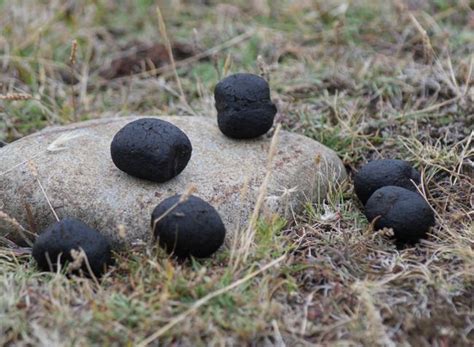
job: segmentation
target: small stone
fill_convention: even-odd
[[[181,173],[187,165],[191,157],[192,147],[190,140],[184,132],[174,125],[166,121],[154,118],[144,118],[132,122],[123,127],[114,137],[111,144],[111,154],[114,164],[123,171],[133,176],[157,182],[166,182]]]
[[[100,276],[112,262],[111,248],[106,238],[97,231],[91,228],[79,220],[71,218],[65,218],[50,226],[38,236],[33,246],[32,254],[39,266],[44,271],[56,271],[58,260],[62,266],[73,261],[71,254],[72,250],[80,251],[81,248],[87,256],[87,260],[94,275]],[[84,260],[81,269],[85,274],[90,273]]]
[[[387,186],[381,188],[374,192],[367,202],[365,209],[365,215],[371,223],[376,217],[381,216],[375,222],[375,229],[392,228],[394,232],[394,238],[401,243],[416,243],[422,238],[426,238],[428,230],[435,224],[434,213],[429,205],[421,195],[401,187],[393,186]]]
[[[365,204],[370,197],[376,190],[385,186],[399,186],[416,192],[417,190],[415,184],[420,184],[420,173],[411,166],[406,160],[383,159],[381,160],[374,160],[363,166],[354,176],[354,186],[356,194],[361,202]],[[412,180],[416,183],[414,184],[411,180]]]
[[[158,238],[160,246],[169,253],[181,258],[186,258],[190,256],[201,258],[209,257],[221,247],[224,241],[226,232],[225,227],[217,211],[210,204],[198,197],[194,196],[190,196],[184,199],[180,202],[181,195],[175,195],[166,199],[162,202],[153,210],[151,222],[155,238]]]
[[[215,88],[215,105],[218,112],[218,124],[219,128],[226,136],[237,139],[243,139],[254,138],[263,135],[272,127],[275,115],[277,111],[276,106],[271,102],[269,85],[264,79],[256,75],[245,73],[238,73],[225,78],[218,83]]]

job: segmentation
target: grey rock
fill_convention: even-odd
[[[28,230],[36,233],[56,221],[40,188],[40,182],[59,217],[74,217],[103,233],[115,248],[130,245],[137,240],[148,241],[152,235],[150,224],[151,213],[156,205],[170,196],[184,193],[191,184],[197,189],[193,194],[208,202],[217,209],[227,229],[226,240],[245,228],[256,203],[258,194],[267,170],[268,153],[271,141],[270,136],[249,140],[234,140],[222,135],[213,118],[163,116],[159,118],[173,123],[187,134],[193,146],[193,156],[181,174],[165,183],[152,182],[133,177],[116,168],[110,157],[110,144],[116,132],[129,122],[143,117],[132,116],[96,120],[59,127],[49,128],[21,139],[0,149],[0,235],[21,243],[23,231],[10,219],[14,219]],[[342,163],[335,153],[317,142],[297,134],[281,131],[278,137],[277,150],[272,162],[272,173],[266,190],[262,213],[266,214],[275,213],[288,217],[300,210],[307,201],[322,201],[330,187],[341,182],[347,177]]]

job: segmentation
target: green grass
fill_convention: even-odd
[[[473,62],[474,42],[472,8],[467,1],[411,1],[412,7],[400,6],[405,1],[268,1],[269,9],[254,7],[254,1],[228,2],[228,6],[199,5],[197,1],[181,1],[181,6],[162,7],[171,41],[196,44],[200,51],[216,47],[252,29],[252,36],[201,60],[177,69],[189,104],[197,114],[213,116],[213,87],[224,74],[244,71],[269,73],[272,97],[279,107],[278,120],[286,130],[304,134],[337,151],[351,174],[368,160],[385,157],[410,160],[423,173],[427,199],[437,212],[437,224],[428,239],[413,247],[397,248],[383,231],[374,231],[364,217],[350,181],[342,187],[333,187],[324,205],[310,202],[292,221],[276,216],[259,219],[247,262],[236,264],[229,246],[208,259],[176,262],[152,246],[138,246],[116,254],[117,263],[97,284],[92,280],[64,274],[40,273],[30,256],[6,245],[0,249],[0,345],[136,345],[164,328],[154,345],[276,345],[283,341],[287,346],[324,345],[403,345],[468,346],[473,344],[474,228],[472,221],[472,130],[474,122]],[[66,6],[63,1],[0,1],[1,42],[0,47],[0,94],[29,93],[32,100],[0,100],[0,141],[8,143],[48,126],[127,113],[190,115],[177,95],[178,87],[171,68],[160,76],[132,76],[116,80],[103,80],[97,72],[126,45],[136,40],[152,43],[161,42],[154,1],[85,1]],[[82,82],[73,86],[66,84],[61,76],[69,71],[69,55],[73,38],[79,42],[75,75]],[[410,12],[427,32],[432,52],[410,18]],[[253,273],[271,263],[267,270]],[[256,60],[260,54],[264,66]]]

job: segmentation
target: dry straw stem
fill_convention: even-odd
[[[258,55],[257,58],[257,63],[260,73],[261,76],[268,82],[270,82],[270,75],[269,68],[264,59],[261,55]]]
[[[59,219],[60,220],[56,212],[53,207],[51,202],[39,178],[36,166],[33,161],[29,161],[28,164],[30,171],[30,172],[35,178],[47,202],[49,207],[55,218],[59,223]]]
[[[257,223],[260,212],[267,193],[267,189],[273,169],[273,160],[275,156],[278,144],[278,139],[281,128],[281,124],[279,123],[276,128],[272,138],[269,150],[267,165],[267,171],[263,181],[259,189],[259,193],[257,199],[248,227],[241,237],[234,243],[234,246],[231,250],[231,254],[230,263],[233,264],[233,269],[236,270],[240,263],[245,262],[248,258],[254,238]]]
[[[408,14],[411,21],[412,21],[416,28],[418,30],[422,37],[423,47],[423,52],[424,58],[427,63],[431,63],[432,62],[434,57],[435,57],[435,53],[432,46],[428,35],[426,31],[421,25],[416,18],[410,11]]]
[[[474,150],[471,146],[472,139],[474,135],[474,129],[470,134],[466,141],[466,143],[463,147],[462,151],[459,157],[459,162],[453,182],[453,185],[456,185],[457,182],[463,166],[464,160],[474,155]]]
[[[447,64],[448,66],[447,71],[444,69],[433,48],[430,40],[428,35],[426,31],[412,13],[408,11],[408,16],[421,36],[423,45],[423,53],[425,62],[431,64],[434,60],[438,66],[445,76],[445,81],[447,85],[449,85],[452,90],[456,94],[456,98],[452,99],[452,101],[455,101],[467,94],[468,87],[467,87],[469,83],[466,83],[466,88],[463,92],[460,88],[457,82],[450,55],[448,55],[447,60]],[[470,71],[472,68],[472,56],[471,60]],[[470,78],[471,72],[468,73],[468,78]]]
[[[148,345],[157,339],[179,323],[184,320],[190,315],[201,307],[206,304],[211,300],[241,285],[276,265],[285,259],[287,255],[283,255],[267,264],[255,271],[225,287],[213,292],[198,300],[188,309],[174,318],[168,323],[156,332],[141,342],[136,346],[143,347]]]
[[[273,319],[272,322],[271,322],[274,333],[275,345],[277,347],[285,347],[286,345],[280,331],[277,320]]]
[[[233,59],[232,60],[232,55],[229,53],[228,53],[225,60],[223,68],[222,75],[223,77],[227,76],[228,72],[229,72],[232,65]]]
[[[455,74],[452,63],[451,57],[448,52],[447,61],[447,69],[444,68],[436,54],[433,48],[430,40],[428,35],[426,31],[412,13],[408,11],[408,16],[411,21],[414,25],[417,30],[420,34],[422,38],[423,48],[423,54],[425,63],[430,64],[435,61],[436,65],[440,70],[444,76],[443,80],[457,96],[458,98],[465,95],[468,88],[463,91],[461,91],[456,79]],[[467,79],[467,86],[468,84],[469,79]],[[472,56],[471,58],[471,64],[472,62]]]
[[[470,60],[468,72],[466,76],[465,85],[465,89],[463,93],[463,96],[468,96],[468,93],[471,87],[471,83],[472,83],[471,79],[473,70],[474,60],[474,53],[472,56],[471,54]]]
[[[77,40],[73,40],[72,43],[71,47],[71,51],[69,59],[69,62],[71,66],[74,66],[76,62],[77,48],[78,45]]]
[[[0,55],[0,60],[8,62],[12,61],[13,62],[18,62],[22,63],[23,62],[36,63],[53,68],[66,68],[67,66],[65,63],[52,60],[44,58],[31,56],[21,56],[2,54],[4,55]]]
[[[0,95],[0,100],[14,101],[21,100],[27,100],[32,99],[32,95],[31,95],[27,93],[9,93],[5,95]]]
[[[74,66],[76,62],[77,48],[78,45],[77,40],[73,40],[72,43],[71,47],[71,51],[69,59],[69,64],[71,75],[74,76]],[[77,108],[75,94],[74,86],[72,83],[70,87],[71,89],[71,98],[73,110],[73,114],[75,120],[76,119],[77,113]]]
[[[353,284],[353,288],[359,295],[359,297],[364,308],[366,318],[367,318],[366,324],[368,325],[366,335],[371,338],[374,344],[379,344],[385,346],[397,346],[390,338],[387,333],[379,310],[375,307],[374,302],[374,294],[371,289],[371,285],[375,285],[369,282],[363,281],[359,281]],[[381,286],[378,282],[376,285]]]
[[[423,109],[413,111],[405,113],[403,113],[393,118],[396,120],[404,119],[407,117],[415,116],[421,114],[423,114],[431,112],[438,110],[443,107],[451,104],[459,100],[460,100],[461,96],[456,96],[456,97],[449,99],[433,105],[427,107]]]
[[[37,235],[23,227],[16,219],[10,216],[4,212],[0,210],[0,220],[2,220],[17,229],[24,241],[25,241],[31,248],[32,244],[30,240],[26,235],[27,234],[32,235],[30,236],[36,237]]]
[[[190,113],[196,116],[197,115],[191,107],[187,101],[182,85],[181,81],[178,74],[176,64],[174,58],[170,41],[167,32],[165,22],[162,16],[162,13],[159,6],[157,6],[157,12],[159,27],[160,32],[164,39],[166,48],[171,64],[171,65],[176,81],[180,94],[180,100],[185,106]]]
[[[240,208],[242,208],[242,205],[246,198],[249,192],[249,178],[247,175],[244,179],[242,187],[240,190]],[[235,229],[233,230],[239,231],[241,226],[242,218],[242,214],[238,213],[238,217],[234,227]],[[236,249],[240,238],[236,237],[232,237],[232,244],[231,249],[235,250]]]
[[[26,164],[32,160],[46,153],[51,152],[56,152],[67,149],[66,143],[76,138],[83,136],[83,134],[79,132],[71,132],[60,135],[57,139],[50,143],[46,149],[35,154],[29,158],[0,173],[0,177],[1,176],[5,175],[19,167]]]
[[[89,275],[90,275],[97,287],[98,288],[100,288],[100,284],[97,278],[93,272],[89,262],[88,259],[87,255],[84,250],[80,246],[79,250],[72,249],[70,253],[73,260],[74,261],[70,263],[68,267],[68,271],[72,271],[80,269],[83,263],[85,264]]]
[[[35,28],[31,28],[29,37],[23,38],[16,48],[18,52],[24,49],[32,44],[37,41],[41,34],[45,32],[52,26],[58,22],[58,18],[66,11],[69,6],[70,8],[70,3],[66,1],[66,2],[51,15],[50,15],[48,19],[39,26]]]

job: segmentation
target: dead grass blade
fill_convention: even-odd
[[[0,220],[2,220],[17,229],[23,239],[30,247],[32,246],[32,242],[30,240],[26,235],[27,234],[32,235],[30,236],[36,237],[37,235],[23,227],[16,219],[10,216],[4,212],[0,210]]]
[[[181,80],[177,71],[176,63],[173,55],[172,48],[168,35],[165,22],[164,20],[159,6],[157,6],[157,14],[160,32],[165,42],[165,46],[170,60],[172,70],[174,74],[179,91],[180,95],[180,100],[184,105],[189,112],[195,116],[198,114],[194,111],[191,107],[187,101],[182,85]]]
[[[234,237],[233,247],[231,249],[231,254],[230,263],[235,271],[241,263],[245,263],[247,260],[250,253],[251,247],[254,239],[256,227],[259,215],[266,196],[268,186],[273,170],[273,160],[275,156],[278,145],[279,134],[281,129],[281,124],[278,124],[272,138],[268,154],[267,167],[267,171],[263,181],[260,187],[256,203],[246,231],[242,234]]]

